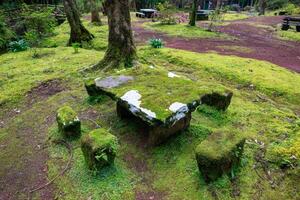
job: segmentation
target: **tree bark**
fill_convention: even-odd
[[[259,0],[259,15],[264,15],[265,14],[265,10],[267,5],[266,4],[266,0]]]
[[[99,9],[96,4],[95,0],[90,0],[91,12],[91,21],[92,23],[96,23],[98,25],[102,25],[101,18],[100,19]]]
[[[108,48],[105,54],[104,59],[94,67],[98,68],[102,68],[105,70],[110,68],[125,67],[129,67],[133,66],[134,60],[137,60],[136,50],[133,39],[132,31],[131,26],[131,22],[129,8],[129,4],[128,0],[106,0],[104,4],[104,9],[107,11],[109,29]]]
[[[80,14],[78,10],[74,1],[75,0],[64,0],[64,7],[68,22],[70,26],[71,31],[69,40],[68,45],[72,45],[72,43],[82,43],[83,41],[87,41],[87,42],[93,39],[94,37],[83,25],[80,19]]]
[[[196,24],[196,19],[197,5],[197,0],[193,0],[192,11],[190,14],[190,20],[189,25],[191,26],[195,26]]]

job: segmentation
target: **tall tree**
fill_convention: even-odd
[[[110,68],[115,68],[120,66],[129,67],[133,66],[134,61],[137,59],[136,48],[134,44],[131,26],[131,23],[129,7],[129,0],[106,0],[104,3],[104,8],[107,14],[108,18],[109,31],[108,46],[104,57],[102,61],[93,67],[96,68],[106,70]]]
[[[96,2],[96,0],[90,0],[91,16],[91,22],[94,23],[99,24],[97,25],[102,25],[102,24],[99,12],[99,7]]]
[[[75,0],[64,0],[63,3],[64,3],[64,7],[68,22],[71,30],[70,37],[68,44],[70,45],[73,43],[81,43],[84,41],[89,41],[93,39],[94,37],[83,25],[80,19],[80,14],[74,1]]]
[[[189,25],[191,26],[195,26],[196,24],[196,19],[197,5],[197,0],[193,0],[192,11],[190,14],[190,18]]]
[[[265,14],[265,10],[267,5],[266,0],[259,0],[259,15],[264,15]]]

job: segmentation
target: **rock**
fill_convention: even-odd
[[[219,110],[223,110],[225,111],[228,107],[230,105],[233,94],[232,92],[228,92],[222,95],[218,93],[214,92],[210,94],[207,94],[201,97],[201,104],[205,104],[211,106],[212,106]]]
[[[64,136],[67,137],[76,137],[80,135],[81,131],[81,123],[76,113],[72,108],[68,106],[65,106],[58,109],[57,113],[56,118],[58,125],[59,132]]]
[[[127,119],[134,118],[140,122],[142,121],[144,125],[145,130],[148,135],[148,144],[153,145],[157,145],[162,143],[168,139],[171,136],[184,130],[189,127],[191,118],[191,114],[192,110],[191,110],[186,106],[179,109],[167,118],[164,122],[153,117],[148,115],[144,112],[138,108],[130,104],[129,105],[127,101],[119,100],[117,102],[117,113],[120,118]]]
[[[196,148],[196,158],[199,170],[202,174],[206,182],[210,182],[215,180],[220,177],[224,174],[230,174],[231,170],[235,168],[239,165],[241,156],[243,152],[243,147],[245,142],[245,138],[239,135],[233,133],[227,132],[216,132],[211,134],[208,138],[199,144]]]
[[[87,164],[89,169],[94,170],[100,170],[105,166],[113,165],[117,150],[117,138],[106,130],[102,128],[99,129],[96,129],[92,131],[88,134],[83,137],[81,141],[81,148]]]
[[[104,89],[103,91],[102,88],[109,89],[117,87],[121,85],[129,82],[134,80],[135,79],[131,76],[119,75],[121,76],[110,76],[105,78],[101,78],[86,80],[85,82],[85,86],[87,91],[90,96],[104,95],[108,95],[111,93],[107,93]]]

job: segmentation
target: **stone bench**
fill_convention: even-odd
[[[281,29],[285,31],[289,29],[291,27],[289,26],[294,26],[296,27],[296,31],[299,32],[300,32],[300,17],[285,17],[283,20]]]
[[[145,14],[141,12],[136,12],[136,17],[141,18],[145,18]]]
[[[206,104],[215,107],[220,110],[226,110],[230,103],[232,97],[232,93],[227,91],[223,86],[205,81],[194,81],[181,74],[177,74],[158,67],[147,66],[136,68],[132,68],[112,75],[107,77],[103,77],[86,81],[85,86],[89,95],[93,96],[102,95],[106,95],[117,101],[117,113],[120,118],[136,118],[145,125],[149,144],[155,145],[165,141],[169,137],[185,129],[189,126],[191,118],[191,114],[200,104]]]

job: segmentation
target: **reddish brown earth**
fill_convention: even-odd
[[[48,153],[45,147],[45,140],[49,126],[55,121],[55,108],[52,112],[33,116],[28,116],[29,120],[33,120],[31,124],[19,123],[15,124],[14,120],[17,116],[31,109],[35,103],[41,102],[54,95],[67,89],[62,85],[60,80],[55,79],[44,82],[34,88],[26,94],[26,98],[23,105],[10,111],[3,112],[5,116],[0,116],[1,127],[5,133],[6,132],[5,128],[9,128],[14,131],[8,133],[8,135],[1,138],[0,147],[1,154],[0,155],[1,164],[0,175],[0,200],[26,199],[31,197],[37,195],[42,199],[54,199],[54,187],[51,185],[32,194],[29,193],[29,191],[45,184],[48,182],[47,175],[47,167]],[[38,125],[34,123],[37,117],[43,117],[44,123]]]
[[[186,50],[196,52],[207,52],[214,51],[223,55],[234,55],[247,58],[252,58],[260,60],[264,60],[295,71],[300,72],[300,42],[287,41],[278,39],[275,34],[276,34],[274,27],[281,22],[282,18],[281,16],[273,16],[271,17],[254,17],[243,20],[234,21],[227,25],[218,27],[217,31],[233,36],[235,39],[228,40],[223,38],[201,39],[198,38],[190,39],[179,37],[173,37],[168,35],[143,28],[140,21],[133,23],[134,36],[138,43],[144,43],[153,38],[162,38],[165,42],[167,47]],[[251,50],[246,52],[240,49],[234,49],[236,46],[245,47]],[[232,46],[233,49],[223,48],[224,46],[228,47]],[[198,26],[203,26],[203,23],[198,23]]]

